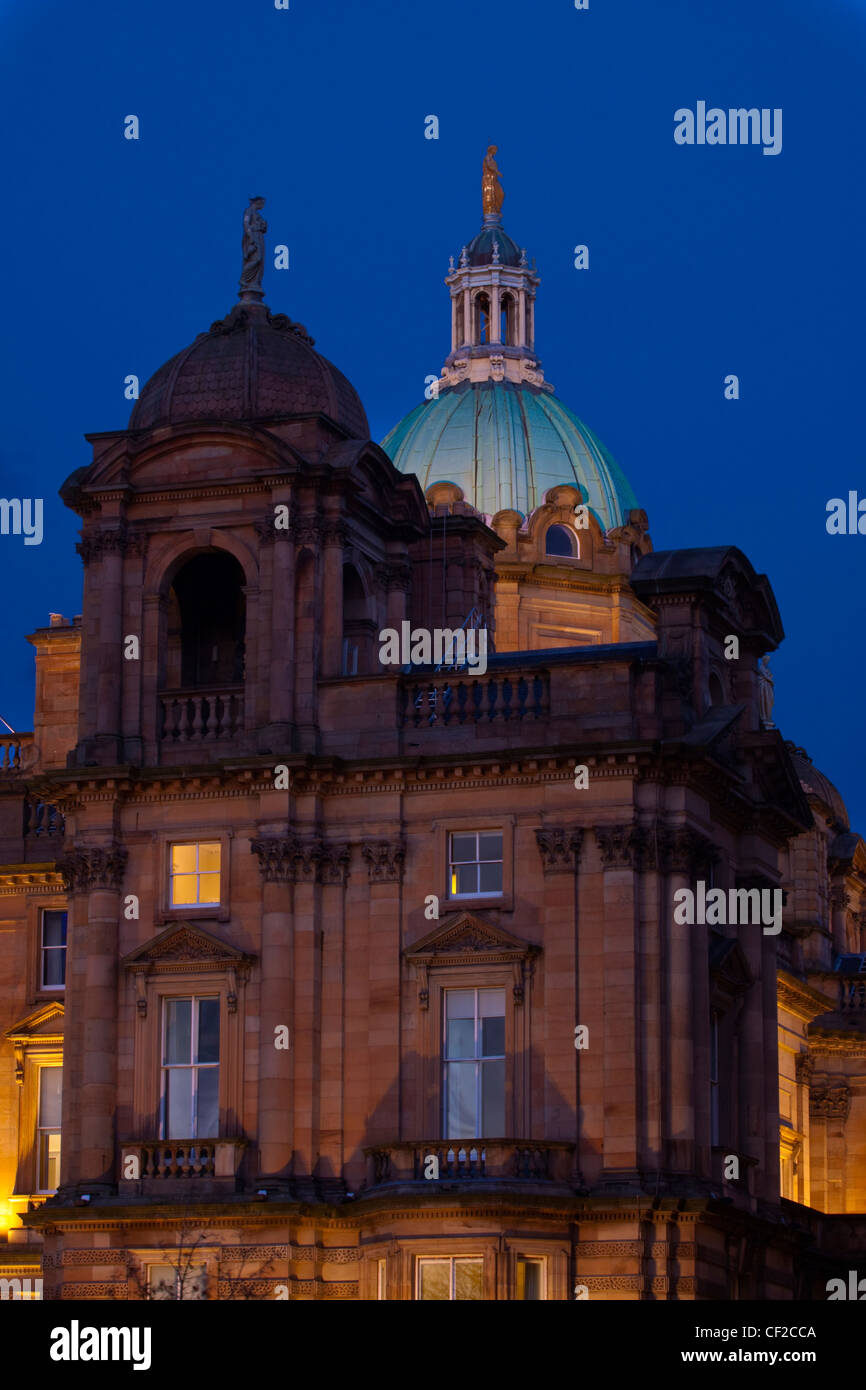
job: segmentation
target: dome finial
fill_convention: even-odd
[[[494,145],[489,145],[483,162],[482,183],[482,196],[483,212],[486,216],[492,214],[498,218],[501,214],[502,205],[504,200],[504,191],[499,180],[499,172],[495,159],[498,147]]]
[[[265,205],[265,197],[258,196],[249,198],[249,207],[244,211],[242,247],[243,263],[239,286],[239,301],[246,303],[257,303],[263,301],[262,281],[264,265],[264,236],[267,230],[267,223],[260,214],[260,209]]]

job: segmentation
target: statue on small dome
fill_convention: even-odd
[[[259,301],[263,298],[262,281],[264,266],[264,236],[267,230],[267,224],[259,212],[266,200],[262,197],[250,197],[249,205],[244,214],[242,246],[243,263],[239,286],[240,298]]]
[[[482,180],[482,198],[484,214],[501,213],[502,206],[504,199],[504,191],[499,180],[499,172],[495,159],[498,147],[494,145],[490,145],[484,158]]]

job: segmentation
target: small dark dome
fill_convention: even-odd
[[[500,225],[485,225],[466,247],[469,264],[473,266],[489,265],[493,263],[493,243],[498,241],[499,253],[499,264],[516,267],[521,264],[521,251]]]
[[[787,740],[786,745],[802,788],[808,797],[816,799],[824,805],[830,814],[829,819],[831,824],[841,831],[847,831],[850,824],[846,806],[839,792],[829,779],[814,766],[806,750]]]
[[[272,314],[264,304],[238,303],[231,312],[157,370],[144,387],[130,417],[129,429],[140,430],[186,422],[264,419],[319,413],[326,415],[355,438],[369,438],[369,425],[358,394],[341,372],[317,352],[305,329],[282,314]]]

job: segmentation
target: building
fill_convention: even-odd
[[[482,228],[449,271],[452,344],[437,393],[375,445],[358,395],[301,326],[263,304],[261,199],[247,210],[240,301],[148,381],[124,431],[91,435],[93,462],[66,479],[60,495],[82,520],[83,614],[33,633],[37,670],[34,733],[0,738],[0,889],[6,902],[0,973],[0,1186],[6,1230],[0,1276],[43,1278],[45,1298],[554,1299],[825,1298],[828,1278],[845,1275],[866,1223],[866,851],[836,791],[774,727],[767,656],[784,637],[771,586],[735,547],[656,552],[629,483],[596,437],[554,396],[535,351],[536,273],[502,226],[500,184],[487,154]],[[440,637],[439,653],[382,664],[384,632]],[[487,670],[454,659],[459,632],[488,636]],[[689,923],[677,905],[715,893],[732,907]],[[782,920],[748,915],[784,890]]]

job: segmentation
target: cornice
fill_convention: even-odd
[[[836,1000],[832,999],[804,981],[783,969],[779,969],[777,984],[778,1005],[805,1022],[810,1023],[813,1019],[834,1010],[836,1006]]]

